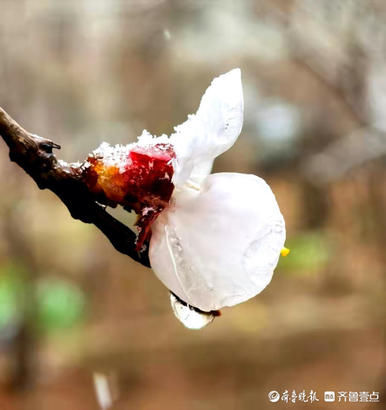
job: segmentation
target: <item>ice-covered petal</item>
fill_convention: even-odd
[[[176,153],[176,159],[174,164],[175,170],[173,181],[177,186],[181,185],[188,179],[199,183],[210,173],[214,159],[233,145],[241,131],[243,120],[243,98],[240,69],[233,69],[227,73],[215,78],[202,97],[198,111],[195,115],[189,115],[187,121],[175,128],[175,132],[170,138]]]
[[[270,282],[285,240],[285,228],[284,221],[273,193],[263,179],[253,175],[230,173],[211,174],[203,181],[199,190],[186,188],[174,193],[171,205],[162,212],[152,227],[152,235],[149,254],[152,268],[160,280],[175,294],[190,305],[205,311],[216,310],[243,302],[261,292]]]

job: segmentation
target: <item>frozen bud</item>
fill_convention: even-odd
[[[172,293],[171,304],[176,317],[188,327],[198,329],[211,322],[220,308],[240,303],[260,293],[270,282],[281,252],[284,256],[290,251],[283,248],[285,240],[285,224],[274,195],[266,182],[257,176],[233,173],[210,174],[214,159],[232,146],[239,136],[243,121],[243,98],[240,69],[235,69],[216,78],[203,95],[198,111],[177,127],[171,136],[154,137],[144,131],[135,144],[112,147],[104,143],[89,157],[84,167],[84,172],[89,188],[104,200],[135,210],[139,216],[138,223],[139,233],[137,246],[139,250],[144,241],[150,239],[149,255],[152,268],[157,276]]]

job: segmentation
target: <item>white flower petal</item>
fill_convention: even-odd
[[[164,210],[152,226],[152,235],[149,254],[152,268],[161,281],[175,294],[190,305],[205,311],[217,310],[225,306],[231,306],[242,302],[261,292],[270,282],[285,240],[285,230],[284,221],[275,198],[270,188],[261,178],[251,175],[232,173],[221,173],[208,176],[203,182],[199,191],[186,188],[174,194],[171,206]]]
[[[235,142],[241,131],[243,120],[243,98],[240,69],[233,69],[227,73],[215,78],[203,96],[197,114],[188,116],[188,120],[175,128],[175,132],[170,138],[176,152],[175,171],[173,182],[180,187],[188,179],[199,183],[210,173],[213,161],[216,157],[230,148]]]

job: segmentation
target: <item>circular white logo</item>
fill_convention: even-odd
[[[278,391],[270,391],[268,394],[268,399],[272,402],[278,402],[280,398],[280,395]]]

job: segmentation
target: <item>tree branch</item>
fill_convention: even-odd
[[[10,149],[10,159],[26,171],[34,180],[40,189],[48,189],[55,193],[66,206],[72,217],[86,223],[94,224],[109,240],[117,251],[128,256],[145,266],[150,267],[147,249],[139,254],[135,248],[136,235],[133,231],[109,214],[101,204],[97,202],[97,198],[88,188],[82,176],[82,165],[68,164],[57,159],[52,149],[61,149],[59,145],[48,139],[27,132],[0,107],[0,134]]]

